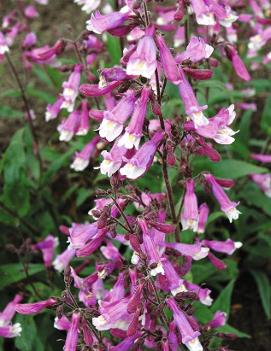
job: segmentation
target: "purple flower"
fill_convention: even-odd
[[[200,234],[204,233],[205,231],[206,224],[208,219],[209,212],[209,208],[206,203],[204,203],[200,205],[199,210],[199,216],[197,232]]]
[[[71,163],[71,168],[75,170],[76,171],[82,171],[87,168],[88,165],[91,157],[94,156],[97,150],[97,144],[102,140],[98,137],[100,136],[95,136],[89,143],[85,145],[82,151],[78,152],[75,153],[74,159],[72,165]]]
[[[27,6],[24,10],[24,14],[26,17],[31,19],[32,18],[38,17],[39,15],[39,14],[34,6],[31,5]]]
[[[76,351],[77,347],[78,337],[78,330],[80,319],[80,314],[75,312],[72,314],[72,318],[70,327],[67,334],[66,340],[63,351]]]
[[[213,12],[210,9],[204,1],[205,0],[191,0],[191,5],[195,14],[197,23],[200,25],[211,25],[209,26],[215,25],[215,20]]]
[[[180,83],[181,79],[182,79],[178,68],[175,60],[165,42],[162,36],[158,35],[156,38],[157,45],[160,53],[160,58],[161,62],[164,72],[166,78],[170,81],[177,85],[178,84]]]
[[[203,240],[202,243],[205,247],[206,246],[211,249],[218,252],[227,254],[228,255],[232,255],[235,251],[237,249],[241,247],[243,243],[239,242],[235,242],[230,239],[225,240],[227,241],[206,240]]]
[[[119,139],[118,146],[124,146],[128,149],[132,149],[135,146],[136,149],[138,149],[143,132],[143,128],[145,117],[147,111],[147,107],[150,94],[150,88],[144,87],[142,90],[140,99],[137,100],[134,111],[129,124],[125,130],[125,134]]]
[[[16,305],[22,300],[22,296],[18,294],[19,295],[16,295],[12,301],[8,303],[4,310],[0,313],[0,337],[8,338],[12,338],[18,336],[20,336],[21,330],[22,332],[21,324],[19,323],[11,324],[11,321],[14,316],[16,312]]]
[[[169,260],[165,258],[163,258],[162,261],[164,272],[166,278],[169,286],[169,288],[173,296],[174,296],[181,292],[186,291],[186,287],[185,287],[183,279],[180,278],[175,269]]]
[[[155,154],[164,136],[162,132],[157,132],[150,140],[141,146],[134,156],[130,160],[126,159],[127,162],[125,166],[120,169],[120,174],[125,176],[130,179],[136,179],[143,175],[150,167],[152,165]]]
[[[127,309],[129,298],[125,297],[121,299],[113,302],[108,303],[104,302],[101,303],[100,308],[101,316],[92,318],[92,322],[98,331],[108,330],[113,328],[117,328],[123,330],[127,330],[132,320],[133,315],[128,313]]]
[[[182,76],[182,80],[179,85],[179,92],[181,97],[184,104],[186,114],[191,118],[195,125],[195,129],[201,126],[208,125],[209,121],[208,120],[204,115],[202,111],[208,107],[206,106],[200,106],[198,102],[191,86],[187,80],[184,73],[182,69],[180,69],[181,74]]]
[[[208,323],[208,327],[213,328],[218,328],[225,325],[226,324],[227,314],[225,312],[217,311],[214,315],[211,321],[209,322]]]
[[[23,48],[29,48],[35,45],[37,41],[37,38],[35,33],[33,32],[29,32],[31,33],[27,33],[25,37],[22,46],[23,44]]]
[[[214,48],[206,43],[202,38],[198,37],[192,37],[186,49],[183,53],[177,55],[175,60],[179,63],[186,60],[189,60],[193,62],[197,62],[208,58],[213,54]]]
[[[232,46],[229,46],[229,44],[226,48],[226,52],[228,57],[232,63],[234,69],[237,75],[242,79],[246,81],[252,80],[251,79],[251,77],[244,63],[240,57],[236,49]]]
[[[213,300],[210,296],[211,292],[211,290],[207,288],[203,288],[197,285],[186,281],[184,284],[188,291],[194,292],[198,297],[201,303],[205,305],[209,306],[212,304]]]
[[[179,243],[166,243],[166,247],[172,248],[174,249],[183,255],[186,256],[192,257],[195,260],[200,260],[204,258],[208,255],[209,251],[209,249],[200,245],[200,243],[191,244]]]
[[[80,125],[80,114],[79,110],[75,110],[69,115],[67,119],[63,120],[59,126],[57,128],[58,132],[60,133],[59,138],[60,141],[64,141],[67,142],[71,140],[73,136],[77,133]]]
[[[55,249],[58,245],[58,238],[51,236],[53,235],[48,235],[44,240],[40,242],[35,245],[35,248],[41,250],[45,267],[50,267],[52,264],[52,260],[54,255]]]
[[[199,213],[198,208],[198,204],[196,195],[194,191],[194,186],[195,188],[194,181],[191,179],[186,181],[185,187],[186,189],[184,197],[184,201],[181,214],[181,221],[183,229],[184,230],[190,229],[196,232],[198,228]]]
[[[52,298],[49,298],[49,299],[42,301],[41,301],[34,303],[16,304],[15,308],[17,313],[25,315],[34,314],[43,311],[44,309],[53,305],[56,303],[56,300]]]
[[[174,299],[175,298],[168,298],[167,300],[167,304],[172,311],[174,320],[180,332],[182,339],[182,343],[187,346],[187,348],[191,351],[203,351],[203,348],[198,338],[200,334],[200,332],[198,331],[194,331],[191,326],[186,316],[178,307]]]
[[[123,162],[123,157],[127,154],[127,150],[126,148],[122,146],[118,146],[118,138],[109,152],[104,150],[101,154],[103,156],[103,160],[100,166],[100,170],[102,174],[106,175],[107,174],[109,178],[110,177],[114,174],[120,169]]]
[[[157,67],[157,59],[156,57],[157,53],[157,49],[153,38],[153,34],[154,28],[150,27],[151,28],[147,28],[145,36],[138,41],[137,47],[130,57],[128,62],[126,71],[128,75],[140,76],[140,75],[148,79],[150,79],[154,73]]]
[[[238,218],[241,213],[241,212],[236,209],[238,203],[234,202],[231,201],[226,194],[223,189],[218,183],[214,177],[210,174],[205,174],[204,176],[206,181],[211,188],[214,195],[219,203],[221,207],[221,210],[225,213],[231,223],[234,220],[238,219]]]
[[[62,272],[69,264],[75,255],[75,249],[71,246],[73,245],[69,245],[67,249],[61,254],[57,256],[53,262],[53,265],[56,270],[60,272]]]
[[[86,244],[96,236],[98,232],[98,230],[96,222],[89,224],[81,224],[73,223],[71,228],[69,230],[69,241],[72,247],[77,250],[78,249],[84,248]]]
[[[120,26],[128,19],[130,15],[130,11],[125,8],[124,8],[119,12],[113,12],[109,14],[103,15],[98,11],[97,11],[91,15],[91,17],[87,22],[87,30],[91,31],[98,34],[101,34],[105,32]]]
[[[251,154],[251,158],[260,162],[265,163],[271,163],[271,155],[261,154],[257,154],[253,153],[255,154]]]
[[[62,85],[63,89],[63,93],[62,95],[64,99],[63,104],[62,102],[61,108],[64,108],[68,110],[68,112],[72,112],[73,111],[76,98],[78,95],[82,68],[80,64],[76,65],[75,66],[74,71],[73,71],[68,80],[69,81],[65,81]]]
[[[129,90],[123,98],[119,102],[111,111],[104,111],[104,117],[101,124],[99,128],[99,133],[102,138],[106,138],[110,143],[117,138],[122,132],[124,124],[133,112],[136,98],[133,90]]]
[[[69,319],[64,315],[60,316],[62,317],[56,317],[54,323],[54,327],[59,330],[64,330],[68,331],[70,329],[71,323]]]

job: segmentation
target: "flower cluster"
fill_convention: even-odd
[[[236,41],[238,22],[250,23],[256,33],[248,43],[250,57],[265,45],[271,36],[270,27],[265,29],[265,15],[269,10],[269,1],[251,1],[255,9],[256,22],[250,20],[253,15],[239,14],[239,1],[181,0],[159,5],[154,1],[120,0],[114,10],[103,1],[75,0],[90,17],[86,24],[86,29],[75,42],[62,38],[50,46],[37,47],[36,35],[32,32],[26,35],[23,46],[23,64],[29,69],[35,64],[56,66],[60,71],[69,73],[54,103],[47,106],[45,117],[47,122],[62,116],[57,128],[60,141],[69,142],[78,136],[87,136],[88,140],[84,147],[74,155],[71,167],[74,171],[84,171],[92,158],[102,176],[109,179],[110,189],[98,191],[94,207],[89,212],[89,222],[60,227],[68,242],[66,250],[54,257],[57,240],[51,235],[33,246],[33,250],[40,250],[46,267],[53,267],[60,272],[64,272],[65,292],[61,297],[29,304],[19,304],[21,297],[14,298],[12,313],[3,312],[0,317],[0,334],[6,337],[17,336],[20,331],[19,325],[10,323],[13,313],[28,314],[37,313],[48,307],[58,309],[54,327],[67,332],[64,350],[75,351],[79,341],[91,349],[118,351],[149,349],[158,350],[178,350],[180,345],[184,345],[191,351],[207,350],[211,336],[216,335],[216,328],[225,325],[227,317],[223,311],[218,311],[204,326],[198,322],[190,305],[196,301],[208,306],[212,305],[211,289],[194,284],[189,275],[194,261],[209,261],[217,270],[225,269],[224,256],[233,254],[243,244],[229,238],[219,241],[209,237],[206,231],[209,213],[215,201],[231,223],[239,217],[238,201],[232,201],[226,192],[235,185],[232,180],[219,178],[206,169],[195,175],[193,160],[205,156],[212,162],[218,162],[222,158],[219,146],[232,144],[237,131],[231,128],[236,117],[235,106],[208,106],[208,99],[200,98],[195,88],[197,83],[211,78],[217,67],[226,59],[234,72],[236,80],[249,81],[250,75],[238,52]],[[102,57],[106,56],[106,39],[110,37],[118,38],[123,51],[118,65],[105,68],[99,65]],[[5,18],[4,30],[0,34],[0,57],[4,58],[20,25],[11,15]],[[135,181],[154,169],[158,169],[154,182],[163,179],[164,185],[162,192],[152,192]],[[179,109],[169,114],[166,108],[168,86],[179,95]],[[267,195],[271,194],[271,174],[250,176]],[[175,170],[184,194],[176,199],[168,169]],[[73,65],[62,65],[61,58],[71,47],[76,51],[78,62]],[[31,18],[38,15],[30,5],[25,11],[25,16]],[[270,156],[253,155],[253,159],[270,163]],[[72,263],[74,257],[82,258],[83,263],[80,267]],[[92,265],[92,274],[84,275],[84,267]],[[204,190],[209,198],[204,203],[199,195]],[[184,231],[189,233],[189,241],[184,241],[182,235]],[[71,285],[75,288],[76,294],[71,294]]]

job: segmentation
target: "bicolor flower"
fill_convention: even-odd
[[[100,331],[107,330],[115,328],[122,330],[127,330],[133,318],[133,314],[129,314],[127,311],[127,307],[130,299],[126,297],[122,298],[122,299],[115,301],[111,303],[104,303],[106,302],[101,303],[100,308],[101,316],[92,318],[92,322],[96,329]]]
[[[110,177],[118,171],[123,163],[123,158],[127,153],[127,149],[123,146],[118,146],[118,138],[109,152],[105,150],[101,153],[103,160],[101,164],[100,163],[100,168],[101,174],[105,175],[109,175],[107,176]]]
[[[234,220],[238,219],[238,218],[241,213],[236,207],[237,207],[239,203],[233,202],[230,200],[226,194],[223,189],[218,183],[215,178],[215,177],[210,174],[204,174],[205,179],[209,186],[210,186],[215,197],[219,203],[222,211],[225,213],[231,223]]]
[[[178,307],[174,299],[175,298],[168,298],[167,300],[167,304],[172,311],[174,320],[180,332],[182,338],[182,342],[189,350],[190,351],[203,351],[203,348],[199,340],[200,332],[198,331],[193,330],[185,314]]]
[[[156,132],[152,138],[140,147],[140,148],[132,158],[126,160],[125,166],[120,169],[120,174],[125,176],[130,179],[136,179],[143,175],[151,166],[156,152],[164,136],[162,132]]]
[[[20,336],[20,334],[22,330],[21,324],[19,323],[12,324],[11,321],[14,316],[16,312],[16,305],[22,300],[22,296],[18,294],[17,294],[11,302],[10,301],[1,313],[0,311],[0,337],[9,338]]]
[[[126,127],[124,135],[120,137],[118,144],[120,146],[124,146],[128,149],[132,149],[134,147],[138,150],[143,131],[143,127],[145,118],[147,111],[147,107],[150,94],[150,88],[144,87],[141,92],[141,96],[136,102],[134,111],[128,126]]]
[[[104,117],[101,124],[99,128],[99,133],[102,138],[106,138],[110,143],[117,138],[122,132],[124,127],[124,124],[133,112],[136,98],[133,90],[129,90],[126,94],[111,111],[104,111]]]
[[[162,262],[165,276],[169,285],[169,288],[173,296],[174,296],[181,292],[187,291],[186,287],[185,287],[183,279],[181,279],[173,266],[169,260],[163,257]]]
[[[195,188],[194,181],[190,179],[186,181],[185,188],[186,189],[184,197],[184,201],[182,209],[181,216],[182,229],[185,230],[190,229],[196,232],[198,228],[199,215],[198,204],[197,198],[194,189]]]
[[[237,249],[241,247],[243,243],[239,242],[234,242],[233,240],[229,239],[225,240],[227,241],[206,240],[204,240],[203,239],[202,244],[210,249],[215,251],[217,252],[224,253],[228,255],[232,255],[235,251]]]
[[[202,287],[195,284],[193,284],[187,281],[186,280],[184,284],[188,291],[194,292],[198,297],[198,298],[202,304],[209,306],[212,304],[213,300],[210,296],[211,292],[211,290],[207,288],[202,288]]]
[[[214,14],[213,13],[204,1],[205,0],[191,0],[191,5],[195,14],[197,23],[200,25],[207,25],[211,26],[215,25],[216,22],[215,21]]]
[[[208,255],[209,251],[209,248],[200,246],[200,243],[191,244],[181,243],[166,243],[165,246],[169,248],[171,248],[177,251],[182,254],[182,255],[191,257],[195,260],[200,260],[204,258]]]
[[[48,104],[46,109],[45,118],[46,122],[47,122],[56,118],[57,118],[58,115],[61,109],[61,107],[64,101],[64,98],[61,96],[59,96],[56,101],[52,104]]]
[[[180,69],[182,80],[179,85],[179,92],[183,102],[186,114],[191,118],[194,123],[196,129],[201,126],[208,125],[209,121],[208,120],[204,115],[202,111],[206,109],[207,108],[206,104],[205,106],[200,106],[197,100],[193,90],[191,86],[186,78],[184,73],[182,69]]]
[[[154,30],[152,26],[146,29],[146,35],[140,39],[137,45],[136,49],[129,58],[127,65],[126,71],[128,75],[140,76],[140,75],[148,79],[150,79],[154,73],[157,67],[157,50],[153,36],[153,32]]]
[[[72,112],[74,108],[75,101],[78,95],[81,75],[82,66],[79,64],[75,66],[74,70],[71,74],[67,82],[66,80],[62,85],[63,89],[62,97],[63,95],[64,100],[60,108],[64,108],[68,110],[68,112]]]
[[[76,171],[82,171],[87,168],[89,164],[90,158],[94,156],[97,151],[97,144],[102,140],[98,137],[100,136],[95,136],[89,143],[85,145],[82,151],[78,152],[75,153],[73,162],[70,167]]]
[[[59,136],[59,140],[67,142],[71,140],[73,137],[78,131],[80,124],[80,111],[78,110],[74,110],[76,111],[71,112],[67,119],[63,120],[59,126],[58,125],[57,129],[60,135]]]
[[[75,249],[71,246],[73,245],[69,245],[66,250],[61,253],[61,254],[56,256],[55,260],[53,261],[53,265],[56,270],[60,272],[62,272],[69,264],[75,255]]]

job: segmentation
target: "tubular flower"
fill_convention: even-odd
[[[221,210],[225,213],[231,223],[234,220],[238,219],[239,215],[241,212],[240,211],[236,209],[238,203],[234,202],[231,201],[226,194],[223,189],[218,183],[214,177],[210,174],[205,174],[204,176],[206,181],[210,186],[215,197],[219,203],[221,207]]]

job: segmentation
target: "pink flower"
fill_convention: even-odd
[[[232,255],[235,251],[237,249],[241,247],[243,243],[239,242],[235,242],[230,239],[225,240],[227,241],[206,240],[203,240],[202,243],[205,247],[206,246],[211,249],[218,252],[227,254],[228,255]]]
[[[131,90],[127,92],[127,93],[111,111],[104,111],[104,117],[101,124],[99,128],[99,133],[102,138],[106,138],[110,143],[117,138],[122,132],[124,124],[133,112],[136,98],[135,97],[135,92]]]
[[[175,60],[165,42],[162,36],[158,35],[157,34],[156,40],[157,44],[160,54],[160,58],[164,73],[166,78],[170,81],[177,85],[178,84],[180,83],[181,79],[182,79],[178,68]]]
[[[206,224],[208,219],[209,211],[209,209],[206,203],[203,203],[199,208],[199,216],[197,232],[200,234],[204,233],[205,231]]]
[[[69,264],[72,259],[75,255],[75,250],[70,244],[67,249],[61,254],[57,256],[53,262],[53,265],[56,270],[60,272],[62,272]]]
[[[156,54],[157,56],[157,49],[153,37],[153,30],[155,30],[151,27],[146,30],[146,35],[138,41],[137,47],[130,57],[128,62],[126,71],[128,75],[140,76],[140,75],[148,79],[150,79],[154,73],[157,67]]]
[[[198,297],[201,303],[207,306],[209,306],[212,304],[213,300],[210,296],[211,292],[211,290],[207,288],[202,288],[202,287],[195,284],[193,284],[187,281],[185,281],[185,287],[186,287],[188,291],[194,292]]]
[[[142,90],[140,99],[137,100],[135,108],[132,117],[128,126],[126,127],[124,135],[120,138],[118,142],[118,146],[123,146],[127,148],[127,149],[131,149],[135,146],[136,149],[138,149],[143,131],[143,127],[147,109],[148,102],[150,94],[150,88],[144,87]]]
[[[205,179],[206,181],[210,186],[212,190],[214,195],[219,203],[221,207],[221,210],[225,213],[231,223],[234,220],[238,219],[238,218],[241,213],[240,211],[236,209],[238,203],[234,202],[231,201],[226,194],[223,189],[218,183],[214,177],[210,174],[204,174]]]
[[[228,57],[232,63],[234,69],[237,75],[242,79],[246,81],[248,81],[252,78],[251,77],[244,63],[240,57],[236,49],[232,46],[229,46],[229,44],[226,48],[226,52]]]
[[[15,308],[17,313],[25,315],[34,314],[42,311],[46,308],[52,306],[56,303],[56,300],[52,298],[49,298],[49,299],[42,301],[41,301],[34,303],[16,304],[16,306]]]
[[[118,171],[123,163],[123,157],[127,154],[127,150],[126,148],[122,146],[118,146],[118,138],[109,152],[104,150],[101,154],[103,156],[103,160],[100,166],[100,168],[101,174],[108,175],[108,177],[110,177]]]
[[[0,34],[0,55],[4,55],[7,52],[9,52],[9,48],[5,37],[3,33],[1,31]]]
[[[87,30],[92,31],[95,33],[100,34],[120,26],[128,19],[130,15],[130,11],[128,10],[127,12],[127,8],[123,8],[120,12],[113,12],[109,14],[103,15],[101,15],[99,11],[97,11],[91,15],[91,17],[87,22]]]
[[[183,278],[182,280],[171,263],[168,259],[163,258],[162,261],[163,268],[165,276],[167,280],[168,286],[173,296],[177,295],[178,293],[183,292],[187,290],[184,284]]]
[[[76,171],[82,171],[87,168],[88,164],[89,164],[90,158],[94,156],[97,150],[97,144],[102,140],[98,137],[100,136],[95,136],[89,143],[85,145],[82,151],[78,152],[75,153],[74,159],[72,165],[71,163],[71,168],[75,170]]]
[[[34,18],[39,16],[39,15],[35,7],[31,5],[27,6],[24,10],[24,13],[26,17],[30,18]]]
[[[201,126],[208,125],[209,121],[208,120],[204,115],[202,111],[208,107],[206,106],[200,106],[198,102],[191,86],[187,80],[184,73],[182,69],[180,69],[181,74],[182,76],[182,80],[179,85],[179,92],[181,97],[184,104],[186,114],[191,118],[195,125],[196,129]]]
[[[227,318],[227,314],[225,312],[217,311],[214,315],[211,321],[209,322],[208,323],[208,327],[213,328],[218,328],[225,325],[226,323]]]
[[[80,314],[75,312],[72,314],[72,318],[70,327],[67,334],[66,340],[63,351],[76,351],[77,347],[78,337],[78,331],[80,318]]]
[[[198,338],[200,334],[200,332],[198,331],[194,331],[189,322],[186,316],[178,307],[174,299],[172,298],[168,298],[167,300],[167,304],[172,311],[174,320],[180,332],[182,339],[182,343],[187,346],[187,348],[191,351],[203,351],[203,348]]]
[[[63,120],[59,126],[57,128],[58,132],[60,133],[59,138],[60,141],[64,141],[67,142],[71,140],[74,135],[78,132],[80,124],[80,114],[79,110],[74,110],[76,111],[71,112],[67,119]]]
[[[196,232],[198,228],[199,213],[198,208],[198,204],[196,195],[194,191],[194,182],[191,178],[189,181],[188,179],[185,185],[186,189],[184,197],[184,201],[181,216],[182,229],[185,230],[190,229]]]
[[[35,248],[41,250],[43,256],[43,260],[46,268],[51,266],[55,250],[55,249],[58,245],[58,240],[57,238],[52,236],[53,235],[48,235],[44,240],[40,242],[35,245]]]
[[[260,162],[265,163],[271,163],[271,155],[261,154],[257,154],[253,153],[252,155],[251,153],[251,158]]]
[[[193,258],[195,260],[200,260],[204,258],[208,255],[209,251],[209,248],[203,247],[199,244],[201,243],[190,244],[180,243],[166,243],[166,247],[172,248],[180,253],[184,256],[188,256]]]
[[[176,60],[178,63],[187,60],[189,60],[193,62],[197,62],[203,59],[205,59],[209,58],[212,54],[214,50],[214,48],[206,43],[202,38],[198,37],[192,37],[186,49],[183,53],[179,54],[176,56]]]
[[[64,108],[68,110],[68,112],[69,112],[73,111],[76,98],[77,98],[79,92],[79,88],[82,68],[80,64],[76,64],[74,70],[67,81],[62,84],[63,88],[63,92],[62,97],[63,95],[64,100],[60,108]]]
[[[130,179],[136,179],[143,175],[151,166],[156,152],[164,136],[162,132],[157,132],[150,140],[141,146],[141,147],[131,159],[126,159],[126,165],[120,169],[120,174],[125,176]]]
[[[196,17],[196,20],[199,25],[215,25],[215,20],[213,12],[210,9],[203,0],[191,0],[191,4]]]
[[[16,295],[12,301],[8,303],[4,310],[0,313],[0,337],[9,338],[20,336],[21,330],[22,332],[21,324],[19,323],[11,324],[11,321],[14,316],[16,312],[16,304],[22,300],[22,296],[20,295]]]

